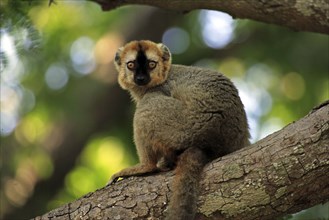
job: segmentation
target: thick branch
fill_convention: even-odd
[[[205,167],[198,207],[199,207],[198,219],[241,219],[241,215],[245,219],[271,219],[301,210],[329,200],[329,100],[300,120],[291,124],[254,144],[249,147],[216,160]],[[161,219],[170,195],[170,184],[174,172],[169,172],[146,177],[133,177],[120,181],[114,185],[100,189],[62,207],[34,219],[50,219],[54,217],[60,219]]]
[[[222,11],[231,15],[235,18],[245,18],[268,23],[275,24],[291,28],[295,30],[323,33],[329,34],[329,0],[316,0],[312,1],[298,0],[285,1],[279,0],[234,0],[236,1],[210,0],[205,1],[203,0],[135,0],[89,0],[99,3],[103,10],[110,10],[124,5],[135,4],[147,5],[154,6],[166,9],[185,12],[197,9],[208,9]]]

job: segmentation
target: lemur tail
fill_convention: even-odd
[[[187,148],[179,157],[175,171],[172,189],[173,193],[169,203],[168,212],[165,220],[193,220],[195,216],[197,209],[197,202],[199,191],[199,183],[201,175],[203,168],[208,161],[207,157],[201,149],[195,148]]]

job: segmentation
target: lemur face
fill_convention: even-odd
[[[143,88],[148,88],[156,86],[162,84],[167,78],[169,70],[171,63],[171,55],[168,49],[165,45],[161,44],[157,44],[150,41],[132,41],[121,48],[120,47],[115,57],[115,65],[119,73],[118,81],[122,88],[126,89]]]

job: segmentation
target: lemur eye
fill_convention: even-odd
[[[148,65],[150,69],[154,69],[156,67],[157,63],[154,61],[150,61],[148,64]]]
[[[127,63],[127,67],[128,69],[133,70],[135,67],[135,63],[132,61],[131,61]]]

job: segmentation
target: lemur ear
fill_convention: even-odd
[[[171,54],[169,49],[168,48],[168,47],[161,43],[157,44],[158,48],[162,51],[163,54],[162,57],[164,61],[170,61],[171,59]]]
[[[121,65],[121,54],[123,50],[123,47],[120,47],[117,51],[115,55],[115,59],[114,59],[116,64],[119,66]]]
[[[118,72],[120,72],[121,60],[121,56],[123,49],[123,47],[120,47],[117,51],[115,55],[114,62],[115,68],[116,68]]]

